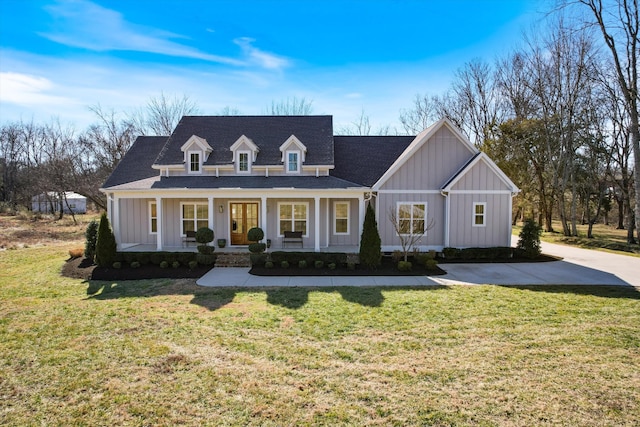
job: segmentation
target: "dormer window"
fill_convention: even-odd
[[[282,161],[284,165],[286,173],[300,173],[305,160],[305,156],[307,149],[305,145],[294,135],[292,135],[280,146],[280,150],[282,153]]]
[[[252,140],[244,135],[242,135],[230,148],[233,154],[232,162],[234,162],[237,173],[250,173],[251,171],[252,165],[256,160],[259,149]]]
[[[300,161],[299,163],[300,155],[300,151],[286,151],[286,173],[296,173],[300,172]]]
[[[193,134],[181,148],[184,154],[184,162],[186,165],[186,171],[190,174],[198,174],[202,173],[203,163],[206,162],[210,154],[213,150],[206,140]]]
[[[238,152],[238,163],[237,161],[238,168],[238,172],[243,172],[247,173],[250,172],[250,164],[251,166],[250,157],[250,152],[248,151],[242,151]]]
[[[190,151],[189,153],[188,151],[189,165],[189,170],[188,168],[189,173],[201,173],[202,167],[201,157],[200,152],[194,151]]]

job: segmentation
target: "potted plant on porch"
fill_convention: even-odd
[[[219,248],[224,248],[226,245],[226,239],[222,238],[220,239],[218,239],[217,242]]]

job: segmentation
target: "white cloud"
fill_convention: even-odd
[[[193,58],[213,62],[238,66],[245,65],[243,61],[232,58],[210,54],[170,40],[184,37],[176,34],[134,24],[126,21],[120,13],[85,0],[61,0],[56,4],[46,8],[55,19],[58,29],[39,34],[60,44],[97,51],[110,51],[115,50],[147,52],[177,57]]]
[[[0,91],[0,102],[7,103],[11,103],[23,106],[40,105],[47,104],[45,105],[77,104],[77,101],[64,97],[55,95],[50,92],[55,90],[53,83],[47,78],[40,76],[10,72],[0,72],[0,87],[2,87],[2,91]]]
[[[290,60],[272,53],[263,51],[253,46],[254,39],[247,37],[242,37],[234,40],[234,43],[241,47],[244,53],[251,62],[259,65],[264,68],[274,70],[280,70],[290,65]]]

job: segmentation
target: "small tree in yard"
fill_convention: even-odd
[[[93,261],[95,256],[97,239],[98,229],[99,224],[96,220],[92,220],[87,226],[85,233],[86,240],[84,253],[86,258]]]
[[[103,213],[101,217],[97,235],[95,256],[96,262],[99,266],[106,267],[111,266],[115,260],[117,248],[115,237],[109,225],[109,222],[106,213]]]
[[[522,250],[525,256],[532,259],[538,257],[541,253],[540,236],[542,231],[540,226],[532,219],[526,220],[520,233],[517,245],[517,249]]]
[[[361,235],[359,258],[361,263],[369,269],[376,269],[381,263],[381,242],[375,217],[375,212],[370,203],[367,208],[364,220],[362,236]]]
[[[413,219],[403,217],[402,211],[399,218],[395,210],[392,207],[389,212],[389,218],[400,241],[403,255],[404,262],[408,263],[408,254],[420,240],[424,237],[426,232],[434,227],[434,223],[433,218],[430,222],[426,223],[426,209],[422,209],[424,212],[424,217],[419,217],[422,219]],[[415,207],[411,207],[411,209],[416,209]]]

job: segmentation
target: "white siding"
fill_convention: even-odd
[[[507,191],[511,190],[507,186],[491,168],[483,161],[478,161],[471,169],[467,171],[451,189],[454,190],[497,191]]]

